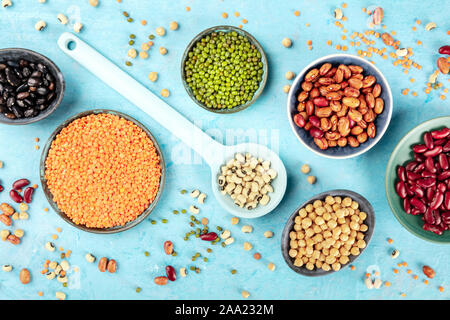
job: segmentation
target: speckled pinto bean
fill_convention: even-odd
[[[377,116],[384,111],[384,101],[379,97],[381,93],[381,85],[376,83],[376,78],[371,75],[364,75],[362,66],[340,64],[335,67],[330,63],[324,63],[319,69],[315,68],[307,72],[301,85],[301,89],[297,97],[299,103],[297,107],[298,113],[293,116],[294,123],[299,127],[309,132],[317,146],[323,150],[336,146],[343,147],[348,145],[355,148],[376,136],[376,128],[374,122]]]
[[[409,162],[406,165],[397,167],[397,175],[398,179],[395,185],[396,192],[402,200],[404,211],[408,214],[417,215],[421,215],[424,222],[423,229],[440,235],[446,230],[450,229],[450,146],[450,128],[441,128],[443,129],[426,132],[423,137],[424,143],[411,146],[414,153],[414,160]]]

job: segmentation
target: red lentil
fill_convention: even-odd
[[[82,224],[88,227],[105,228],[123,225],[136,219],[150,204],[155,198],[158,192],[161,174],[160,159],[151,140],[144,131],[130,121],[115,115],[107,114],[98,114],[88,116],[75,120],[62,130],[52,143],[46,162],[46,169],[45,176],[54,200],[62,211],[77,224]]]

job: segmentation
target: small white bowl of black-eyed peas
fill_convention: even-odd
[[[290,217],[283,231],[281,245],[283,257],[291,269],[300,274],[307,276],[317,276],[324,275],[338,271],[353,262],[366,248],[372,236],[375,224],[375,216],[374,211],[367,199],[357,193],[347,190],[331,190],[317,195],[302,204]]]

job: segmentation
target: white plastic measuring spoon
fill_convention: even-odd
[[[78,62],[108,85],[146,113],[199,154],[207,162],[211,169],[212,189],[216,198],[222,207],[235,216],[246,218],[256,218],[271,212],[281,201],[285,193],[287,182],[287,176],[285,168],[279,157],[273,151],[262,145],[247,143],[231,146],[225,146],[217,142],[137,81],[76,36],[70,33],[63,33],[58,40],[58,46],[68,55]],[[271,161],[271,167],[277,171],[278,175],[272,182],[274,192],[269,194],[270,200],[266,206],[258,205],[254,210],[248,210],[235,205],[233,200],[227,195],[221,194],[217,180],[220,168],[237,153],[247,153]]]

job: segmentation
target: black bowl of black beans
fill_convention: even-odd
[[[27,49],[17,48],[9,48],[5,49],[0,49],[0,123],[20,125],[32,123],[40,120],[46,117],[54,111],[59,105],[63,99],[65,87],[65,82],[62,74],[58,67],[48,58],[36,52]]]

